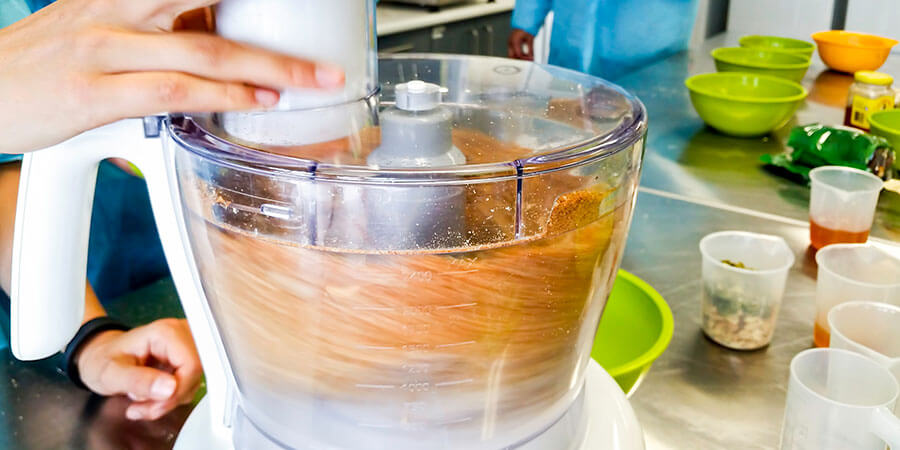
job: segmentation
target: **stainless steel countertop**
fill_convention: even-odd
[[[690,105],[683,82],[687,74],[714,70],[707,51],[726,42],[736,42],[736,36],[724,35],[706,43],[702,49],[674,56],[616,81],[638,94],[648,107],[651,120],[644,175],[623,266],[655,287],[669,303],[675,316],[675,334],[669,349],[655,364],[631,400],[645,431],[648,449],[775,448],[778,444],[789,361],[795,354],[811,345],[816,264],[807,253],[808,230],[805,226],[808,189],[764,172],[757,161],[761,153],[782,151],[784,131],[767,139],[741,140],[718,135],[704,127]],[[191,407],[184,407],[158,422],[135,424],[122,420],[125,400],[97,398],[73,387],[48,364],[27,364],[14,361],[7,350],[0,353],[0,448],[45,449],[170,448]],[[739,229],[782,235],[799,257],[789,276],[787,292],[771,346],[756,352],[739,352],[723,349],[705,338],[699,328],[700,267],[698,241],[704,234],[725,229]],[[182,314],[170,280],[164,280],[113,303],[111,312],[135,324]],[[883,197],[873,235],[900,240],[900,198]],[[839,107],[825,106],[810,99],[798,114],[799,122],[823,121],[836,124],[843,118]],[[821,62],[804,81],[810,87],[816,79],[842,84],[841,75],[820,74]],[[900,58],[893,56],[886,69],[900,75]]]
[[[714,62],[709,54],[712,49],[723,46],[736,46],[739,35],[725,33],[707,41],[698,49],[679,54],[613,81],[636,94],[646,104],[649,115],[649,134],[642,183],[644,187],[676,194],[719,207],[745,208],[803,221],[808,221],[809,188],[766,172],[758,158],[763,154],[782,152],[791,125],[813,123],[842,124],[847,91],[853,77],[827,70],[816,54],[803,83],[811,93],[791,124],[771,136],[753,139],[734,138],[722,135],[706,127],[692,107],[683,81],[690,75],[715,71]],[[900,195],[884,192],[881,198],[872,236],[900,242]],[[900,78],[900,55],[893,54],[881,70]]]

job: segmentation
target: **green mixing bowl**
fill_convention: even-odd
[[[802,55],[762,49],[733,47],[729,48],[717,48],[710,53],[715,60],[716,67],[719,72],[742,72],[781,77],[792,81],[799,82],[803,79],[811,63],[810,58]]]
[[[771,36],[750,35],[742,37],[739,41],[740,47],[768,50],[772,50],[803,55],[810,59],[816,48],[814,44],[806,41],[795,39]]]
[[[595,337],[594,345],[591,355],[615,380],[625,393],[629,394],[636,389],[640,381],[650,368],[651,364],[661,355],[670,343],[673,333],[673,319],[672,312],[663,298],[649,285],[637,277],[625,271],[619,271]]]
[[[787,124],[800,104],[808,93],[800,84],[780,78],[746,73],[723,72],[692,76],[685,83],[690,92],[690,98],[698,114],[708,125],[725,134],[741,137],[760,136],[782,127]]]
[[[887,110],[874,113],[869,118],[870,129],[872,134],[883,137],[889,141],[896,151],[900,152],[900,110]]]

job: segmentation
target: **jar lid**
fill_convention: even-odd
[[[884,73],[872,71],[857,71],[854,76],[855,80],[863,83],[881,86],[890,86],[893,82],[893,77]]]

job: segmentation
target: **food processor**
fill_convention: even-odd
[[[77,331],[83,314],[83,288],[93,186],[99,161],[112,157],[128,159],[144,173],[166,257],[204,367],[208,390],[178,437],[175,448],[446,449],[550,449],[643,448],[642,432],[621,390],[590,357],[593,338],[622,256],[638,185],[647,119],[643,105],[627,92],[600,79],[558,68],[498,58],[439,55],[375,57],[373,2],[358,0],[224,0],[217,8],[217,33],[235,40],[342,66],[347,72],[347,85],[338,91],[286,91],[274,110],[236,113],[189,113],[125,120],[84,133],[62,144],[26,155],[22,167],[13,258],[12,350],[19,359],[40,359],[59,352]]]

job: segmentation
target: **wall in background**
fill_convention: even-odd
[[[698,10],[691,41],[691,45],[694,46],[699,44],[708,37],[713,36],[726,30],[729,2],[729,0],[698,0]]]
[[[809,40],[812,33],[832,28],[835,17],[835,0],[731,0],[728,9],[727,30],[743,34],[755,34],[776,35]]]
[[[896,0],[847,0],[847,7],[845,29],[849,30],[875,34],[900,40],[900,1]],[[895,47],[894,52],[900,51]]]

